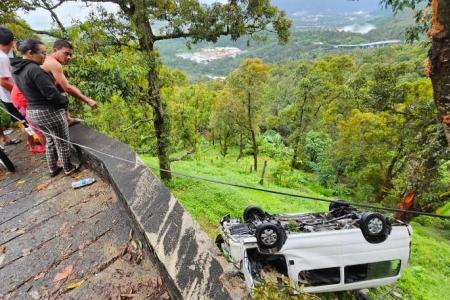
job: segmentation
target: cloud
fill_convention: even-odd
[[[86,19],[90,11],[100,6],[106,8],[110,12],[115,12],[119,9],[117,5],[112,3],[97,4],[93,4],[88,7],[84,4],[80,2],[76,3],[70,2],[62,5],[55,10],[61,22],[65,25],[69,25],[73,23],[73,21],[80,20],[82,21]],[[19,12],[19,15],[33,28],[39,30],[45,30],[50,29],[52,25],[52,21],[49,13],[41,8],[26,14],[23,12]],[[224,3],[227,0],[201,0],[201,2],[208,4],[215,2],[220,2]]]
[[[61,22],[65,25],[69,25],[78,20],[85,20],[91,10],[95,10],[99,6],[105,7],[108,11],[113,12],[118,11],[118,6],[112,3],[101,4],[93,4],[88,6],[87,8],[86,4],[69,2],[62,5],[55,10],[56,13]],[[45,30],[51,28],[52,24],[52,20],[49,13],[43,9],[37,9],[33,11],[26,14],[22,12],[18,13],[32,28],[40,30]]]

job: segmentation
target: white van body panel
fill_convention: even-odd
[[[280,250],[273,255],[284,255],[286,262],[288,275],[292,281],[299,282],[299,272],[304,271],[340,267],[340,283],[327,285],[305,287],[304,291],[314,293],[339,291],[377,287],[395,282],[400,276],[408,262],[410,251],[410,237],[412,230],[409,225],[392,226],[392,231],[385,241],[377,244],[373,244],[366,241],[360,230],[356,228],[341,230],[304,233],[288,233],[286,242]],[[388,261],[401,260],[401,265],[398,274],[392,277],[368,280],[350,283],[345,283],[344,272],[344,267],[348,266]],[[234,236],[229,236],[225,243],[229,249],[229,254],[234,264],[243,274],[248,288],[254,288],[255,280],[251,274],[248,258],[246,254],[248,249],[257,249],[256,237],[247,235],[238,237]]]

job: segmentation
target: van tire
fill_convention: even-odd
[[[257,244],[261,252],[265,252],[267,251],[271,252],[280,250],[284,244],[287,238],[285,230],[278,224],[268,223],[264,223],[257,226],[255,235],[257,240]]]
[[[360,228],[366,240],[370,243],[380,243],[386,240],[391,231],[391,227],[383,215],[379,213],[367,212],[362,214],[359,222],[360,224]]]
[[[225,242],[222,235],[220,234],[216,236],[215,243],[217,247],[218,247],[221,252],[222,250],[222,244]]]
[[[243,213],[243,218],[244,222],[248,223],[253,221],[256,219],[261,221],[265,219],[266,214],[265,213],[260,207],[254,206],[250,206],[246,208]]]

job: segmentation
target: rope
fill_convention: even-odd
[[[117,160],[136,166],[144,166],[156,171],[160,171],[170,173],[176,176],[183,177],[199,181],[203,181],[228,186],[251,190],[285,196],[321,202],[331,203],[335,201],[335,200],[321,198],[304,195],[283,192],[240,184],[227,182],[221,180],[192,175],[180,172],[165,169],[145,164],[137,159],[133,161],[120,157],[80,144],[67,140],[61,138],[45,131],[30,124],[27,125],[35,129],[37,129],[46,134],[52,137],[66,142],[70,144]],[[450,216],[441,215],[433,213],[424,212],[394,208],[385,207],[359,203],[346,201],[347,204],[357,207],[394,212],[399,212],[408,213],[416,215],[422,215],[444,219],[450,219]],[[19,121],[19,119],[0,106],[0,109],[15,119]]]

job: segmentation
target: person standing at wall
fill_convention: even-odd
[[[59,90],[72,96],[82,101],[86,104],[93,108],[97,108],[97,103],[92,99],[86,96],[75,86],[70,84],[66,77],[64,73],[63,66],[69,64],[72,58],[74,50],[72,44],[65,40],[55,40],[53,47],[53,53],[47,56],[42,68],[48,72],[52,75]],[[76,120],[70,117],[69,112],[67,114],[69,125],[75,122]]]
[[[10,114],[10,118],[12,122],[21,122],[25,123],[26,121],[13,105],[11,101],[11,95],[10,93],[13,87],[14,83],[12,79],[10,59],[9,55],[14,47],[14,36],[12,32],[8,29],[6,27],[0,26],[0,99],[7,112]],[[2,129],[0,129],[0,142],[4,145],[9,145],[16,144],[20,142],[20,140],[11,140],[7,138],[4,134]],[[23,129],[22,131],[25,138],[29,138],[27,134]]]
[[[60,93],[49,74],[39,66],[44,63],[46,55],[46,47],[41,41],[30,39],[21,43],[20,50],[24,60],[15,62],[14,61],[12,74],[16,83],[20,90],[28,101],[28,104],[26,113],[31,122],[40,128],[46,137],[46,157],[51,177],[56,176],[63,168],[65,175],[71,175],[78,171],[79,165],[71,164],[68,125],[65,112],[68,102],[67,97]],[[61,162],[62,168],[57,165],[58,158]]]

